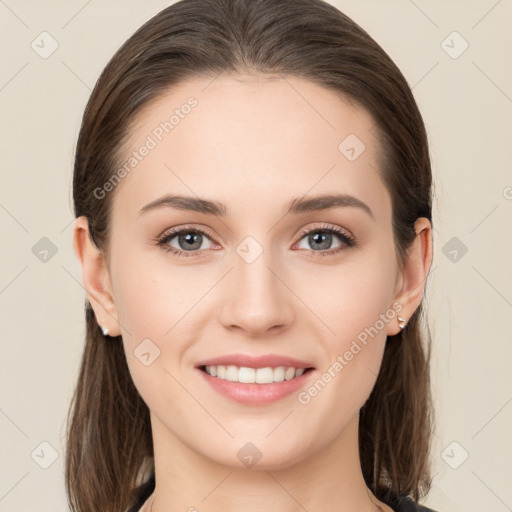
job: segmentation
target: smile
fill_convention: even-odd
[[[262,406],[275,402],[300,391],[318,372],[313,368],[275,367],[254,368],[248,367],[239,367],[232,365],[206,365],[195,368],[212,390],[225,398],[246,406]]]
[[[311,368],[299,368],[280,366],[274,368],[270,367],[261,368],[241,367],[233,365],[207,365],[201,368],[208,374],[219,379],[229,381],[249,384],[253,383],[260,384],[268,384],[286,381],[299,377]]]

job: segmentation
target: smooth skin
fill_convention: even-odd
[[[199,102],[113,190],[112,230],[108,255],[101,253],[91,242],[85,217],[75,219],[74,249],[82,267],[84,286],[99,324],[115,336],[121,334],[133,382],[150,410],[156,473],[152,512],[197,511],[296,512],[305,510],[325,512],[392,511],[365,487],[358,451],[359,411],[370,395],[378,374],[387,337],[400,332],[396,317],[389,321],[308,404],[299,403],[296,393],[264,406],[246,406],[214,392],[194,366],[203,359],[231,353],[288,355],[311,362],[316,369],[308,381],[309,388],[348,349],[359,333],[372,325],[397,302],[403,307],[399,314],[408,320],[421,302],[432,259],[431,225],[427,219],[417,219],[416,236],[402,270],[399,266],[392,233],[390,196],[380,177],[375,122],[367,111],[325,88],[297,77],[220,76],[214,79],[198,78],[178,84],[139,113],[131,129],[126,159],[145,142],[155,129],[192,96]],[[361,208],[347,206],[286,215],[289,200],[322,194],[348,194],[367,204],[374,217]],[[224,203],[226,216],[166,207],[139,212],[144,206],[170,192]],[[168,252],[154,240],[174,227],[207,230],[192,251],[178,236],[166,243],[169,249],[188,251],[189,258]],[[356,246],[348,246],[335,234],[323,244],[301,233],[334,226],[357,238]],[[352,162],[337,147],[351,133],[365,144],[365,150]],[[133,354],[137,346],[149,338],[161,354],[147,367]],[[262,254],[249,264],[236,250],[250,236],[261,246]],[[250,441],[261,453],[261,459],[252,467],[245,466],[237,455]]]

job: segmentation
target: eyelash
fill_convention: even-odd
[[[299,236],[298,242],[300,242],[307,234],[319,232],[324,233],[337,235],[343,244],[339,247],[331,250],[311,251],[321,256],[331,256],[339,253],[347,248],[355,247],[358,243],[355,237],[338,228],[327,225],[322,225],[302,231]],[[191,251],[183,251],[169,246],[168,242],[177,236],[183,233],[191,233],[204,235],[211,239],[213,238],[208,232],[200,228],[186,228],[175,229],[168,231],[162,237],[154,239],[157,245],[167,252],[169,252],[178,257],[188,257],[197,256],[199,250]]]

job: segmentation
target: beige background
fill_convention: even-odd
[[[512,392],[510,367],[512,351],[512,276],[510,257],[512,250],[512,143],[511,0],[447,1],[415,0],[376,1],[340,0],[332,3],[348,14],[375,38],[397,63],[409,81],[424,116],[430,138],[437,197],[434,210],[435,246],[433,269],[427,285],[428,310],[434,343],[432,374],[437,410],[437,432],[432,450],[435,478],[426,504],[441,512],[503,512],[512,510],[511,462]],[[0,74],[1,143],[0,233],[3,248],[0,281],[1,341],[0,370],[0,510],[12,512],[67,511],[63,480],[64,420],[77,374],[84,334],[83,299],[80,268],[72,250],[72,215],[71,188],[73,155],[81,116],[92,87],[111,55],[132,32],[169,3],[162,1],[105,1],[69,0],[65,2],[0,0],[0,32],[2,51]],[[44,59],[30,47],[33,40],[42,49],[41,37],[45,37],[45,50],[51,49],[51,37],[59,44],[54,53]],[[48,237],[57,253],[41,252],[49,246]],[[470,47],[454,59],[466,41]],[[38,36],[46,30],[51,36]]]

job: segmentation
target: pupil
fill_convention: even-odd
[[[330,245],[330,239],[329,237],[333,236],[329,233],[321,233],[317,232],[316,234],[310,236],[310,242],[317,243],[321,244],[322,245],[321,249],[328,249]],[[328,242],[324,241],[327,239]]]
[[[201,235],[197,233],[192,234],[190,233],[185,234],[187,235],[182,235],[181,237],[181,241],[185,241],[188,248],[196,249],[200,247],[201,243],[197,241],[200,239]],[[194,244],[198,246],[194,246],[194,245]]]

